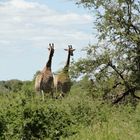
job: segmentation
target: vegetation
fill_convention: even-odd
[[[100,85],[105,97],[109,96],[109,98],[116,96],[116,98],[111,102],[118,103],[124,99],[128,95],[132,96],[132,100],[135,99],[140,99],[136,94],[140,89],[140,23],[140,1],[138,0],[93,0],[95,1],[87,0],[81,0],[76,3],[85,5],[84,6],[89,8],[96,17],[95,24],[97,31],[97,38],[98,42],[97,44],[89,45],[86,49],[87,54],[87,58],[81,59],[73,65],[72,71],[73,77],[77,77],[85,74],[92,79],[96,86],[97,91]],[[104,85],[103,83],[109,83]]]
[[[111,140],[126,139],[130,140],[135,139],[135,140],[140,138],[140,134],[138,133],[140,130],[140,121],[139,117],[140,111],[140,104],[135,105],[130,102],[123,104],[113,106],[113,105],[107,102],[102,98],[102,94],[98,91],[99,94],[93,90],[92,83],[86,76],[85,78],[78,82],[74,82],[71,91],[67,97],[60,99],[54,99],[46,97],[44,102],[42,102],[41,97],[36,95],[32,87],[33,81],[27,81],[21,82],[22,84],[21,90],[17,92],[10,91],[6,93],[8,94],[2,92],[2,89],[0,89],[0,96],[1,100],[0,105],[0,139],[5,140],[11,139],[12,140],[26,139],[31,140],[52,140],[65,140],[76,140],[87,139],[94,140],[92,139]]]

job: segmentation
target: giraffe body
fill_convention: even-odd
[[[55,76],[54,80],[54,84],[57,91],[58,92],[66,93],[70,91],[71,86],[71,82],[70,79],[69,74],[62,71],[62,72]]]

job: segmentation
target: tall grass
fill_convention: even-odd
[[[16,93],[4,94],[0,94],[1,101],[0,104],[0,139],[7,140],[17,140],[21,139],[30,140],[48,140],[46,139],[55,140],[109,140],[140,140],[140,104],[138,104],[135,109],[131,104],[115,106],[105,103],[99,98],[93,100],[87,91],[78,87],[73,86],[71,92],[65,98],[61,99],[53,99],[46,97],[44,103],[41,99],[41,97],[31,96],[30,93],[20,92]],[[34,94],[34,92],[31,93]]]

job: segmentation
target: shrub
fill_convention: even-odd
[[[75,105],[77,106],[71,106],[71,113],[74,117],[76,122],[79,123],[83,123],[81,124],[87,125],[91,124],[92,119],[93,121],[94,112],[92,112],[92,110],[90,106],[85,102],[79,102]]]
[[[72,119],[69,114],[68,114],[62,110],[58,109],[56,106],[50,105],[48,106],[40,106],[39,108],[35,107],[32,108],[28,107],[24,109],[23,114],[24,122],[22,128],[22,132],[21,136],[23,140],[29,139],[27,140],[29,140],[37,138],[37,139],[50,138],[53,140],[57,140],[61,138],[59,137],[67,137],[74,134],[75,132],[69,128],[74,124],[72,120]]]
[[[0,116],[0,139],[4,139],[5,137],[5,135],[4,134],[7,129],[6,127],[6,123],[4,117],[2,116]]]

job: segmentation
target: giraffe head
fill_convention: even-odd
[[[50,44],[52,43],[49,43],[49,47],[48,50],[50,51],[50,55],[53,56],[54,52],[54,43]]]
[[[68,49],[64,49],[64,50],[69,52],[72,57],[73,55],[73,51],[74,51],[76,50],[72,48],[72,45],[68,45]]]

